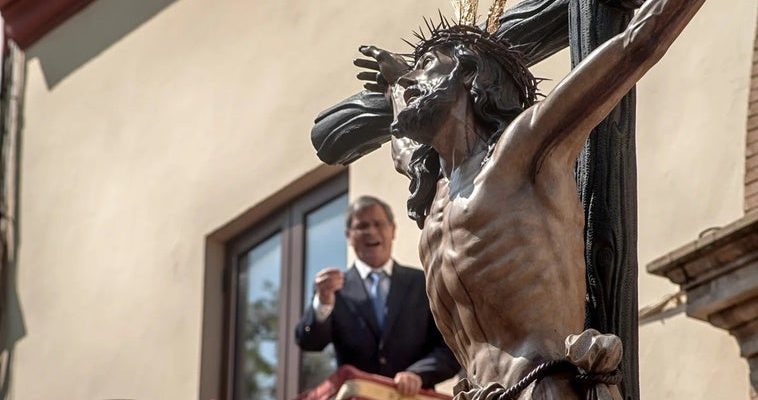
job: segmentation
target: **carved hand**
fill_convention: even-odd
[[[358,49],[362,54],[373,59],[357,59],[353,62],[356,66],[370,70],[360,72],[357,76],[358,80],[366,81],[364,88],[370,91],[382,93],[387,93],[388,86],[395,83],[399,77],[408,72],[411,68],[402,56],[373,46],[362,46]]]

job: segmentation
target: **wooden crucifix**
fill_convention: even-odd
[[[627,399],[638,399],[637,344],[636,187],[634,145],[634,84],[656,63],[701,6],[705,0],[648,0],[634,16],[632,10],[641,4],[632,0],[526,0],[500,16],[504,0],[496,0],[484,25],[476,24],[474,0],[456,0],[458,15],[452,23],[441,15],[439,22],[427,22],[428,34],[418,33],[413,53],[405,56],[370,46],[362,46],[359,51],[370,59],[356,60],[356,65],[370,70],[359,74],[367,90],[320,114],[311,137],[321,160],[347,164],[391,139],[395,169],[411,179],[408,213],[422,229],[419,251],[427,277],[427,290],[438,327],[470,377],[457,388],[457,399]],[[535,78],[526,67],[564,47],[570,41],[574,68],[545,98],[538,101]]]

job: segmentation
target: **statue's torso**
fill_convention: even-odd
[[[507,386],[514,383],[541,361],[563,358],[563,341],[568,334],[579,333],[583,328],[585,287],[582,232],[583,218],[571,172],[561,171],[546,164],[547,185],[539,185],[491,159],[481,169],[477,162],[461,168],[448,179],[441,179],[421,236],[420,253],[427,278],[427,289],[435,318],[445,338],[474,381],[479,384],[495,381]]]

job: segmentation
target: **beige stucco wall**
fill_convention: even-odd
[[[403,49],[400,39],[424,16],[447,10],[445,2],[388,0],[380,2],[306,1],[247,2],[232,0],[163,2],[166,6],[79,65],[66,57],[77,57],[112,27],[109,19],[131,17],[117,12],[118,1],[99,0],[41,41],[29,53],[21,174],[20,248],[17,286],[27,333],[16,348],[10,399],[198,399],[201,381],[206,382],[201,398],[207,400],[217,377],[214,351],[202,351],[203,309],[216,310],[219,285],[209,285],[219,278],[223,239],[234,233],[228,222],[255,212],[255,206],[319,165],[307,136],[315,113],[359,89],[351,63],[361,42]],[[754,0],[733,0],[728,7],[711,0],[665,59],[640,83],[639,114],[640,265],[690,240],[707,227],[727,224],[741,215],[745,115],[756,10]],[[644,399],[747,398],[747,371],[732,337],[702,323],[679,316],[642,327],[640,347],[642,391]],[[388,150],[383,148],[350,168],[351,197],[372,192],[389,200],[402,216],[408,183],[390,170]],[[417,229],[411,221],[401,218],[396,255],[404,263],[419,264],[416,252]],[[648,304],[677,289],[664,280],[641,272],[640,305]],[[558,80],[568,69],[567,53],[538,66],[538,75]],[[133,1],[131,7],[149,9],[148,0]],[[78,66],[61,75],[63,64]]]
[[[639,208],[639,260],[641,266],[673,249],[697,238],[699,233],[711,227],[726,225],[742,216],[747,105],[756,17],[756,1],[742,0],[725,4],[712,1],[705,5],[659,65],[655,67],[639,85],[638,132]],[[640,330],[640,349],[642,393],[644,398],[709,399],[747,399],[749,388],[747,363],[739,357],[737,342],[724,331],[681,315],[669,320],[644,325]],[[640,271],[640,306],[656,303],[666,294],[674,293],[679,289],[665,280]]]

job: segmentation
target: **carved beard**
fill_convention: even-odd
[[[405,90],[417,89],[422,93],[397,115],[391,126],[391,133],[397,137],[407,137],[423,144],[431,145],[432,140],[438,132],[440,127],[445,120],[451,106],[456,100],[456,87],[460,82],[456,74],[454,73],[439,80],[437,84],[433,85],[426,82],[419,83],[408,88]]]

